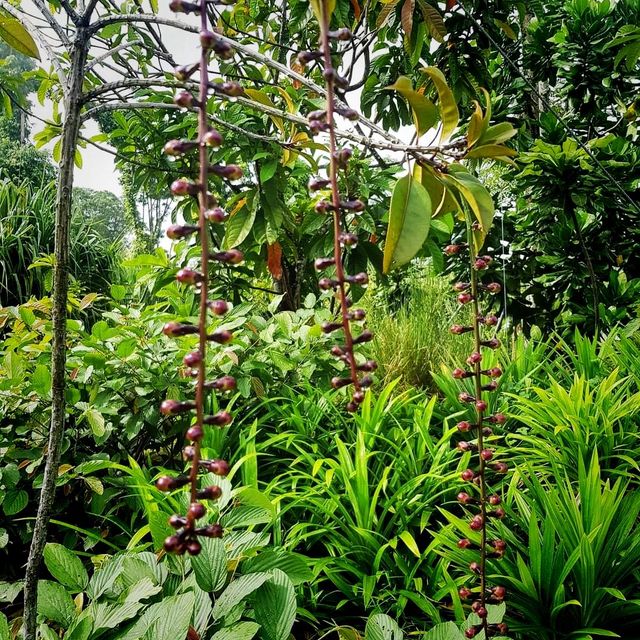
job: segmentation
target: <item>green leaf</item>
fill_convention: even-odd
[[[231,627],[223,629],[218,631],[212,636],[211,640],[252,640],[260,628],[260,625],[254,622],[240,622]]]
[[[461,640],[462,635],[456,624],[452,622],[448,622],[437,625],[424,636],[424,640]]]
[[[24,490],[8,490],[5,495],[3,506],[4,513],[8,516],[15,515],[24,509],[28,503],[28,493]]]
[[[103,436],[106,430],[105,427],[105,421],[103,416],[100,412],[95,409],[88,409],[84,414],[90,426],[93,433],[97,438]]]
[[[198,555],[191,557],[191,565],[194,571],[197,583],[200,588],[207,592],[212,593],[216,592],[224,586],[227,575],[227,559],[224,542],[220,539],[206,538],[202,540],[202,551]]]
[[[39,51],[32,37],[23,25],[16,19],[2,16],[0,19],[0,38],[17,51],[27,56],[40,60],[40,56]]]
[[[392,618],[385,614],[378,613],[370,616],[367,622],[365,630],[365,640],[403,640],[403,635],[402,631],[397,624]]]
[[[143,640],[175,640],[187,637],[190,623],[193,613],[195,597],[192,591],[184,594],[164,599],[162,603],[163,607],[162,615],[158,617],[144,635]]]
[[[110,293],[112,298],[116,301],[122,301],[125,297],[127,292],[127,288],[122,285],[113,284],[110,288]]]
[[[44,561],[47,568],[54,578],[63,585],[74,592],[82,592],[90,581],[86,570],[81,561],[76,555],[61,544],[53,543],[47,543],[44,550]]]
[[[514,150],[499,144],[485,144],[476,146],[465,154],[464,158],[488,158],[511,157],[516,156],[517,152]]]
[[[138,602],[129,602],[113,604],[102,602],[98,603],[94,602],[85,610],[86,614],[91,616],[94,621],[94,630],[93,635],[97,637],[99,630],[109,630],[117,628],[123,622],[132,618],[137,615],[144,605]]]
[[[7,618],[3,613],[0,613],[0,640],[11,640]]]
[[[301,555],[280,549],[268,549],[247,560],[243,564],[243,573],[268,571],[276,568],[284,572],[295,586],[312,580],[314,575],[308,565],[307,559]]]
[[[435,67],[426,67],[421,70],[427,74],[434,84],[438,93],[439,99],[438,106],[440,110],[442,122],[442,131],[440,139],[441,142],[447,141],[457,127],[459,120],[459,114],[456,102],[453,93],[449,87],[444,76],[440,70]]]
[[[224,247],[227,249],[235,247],[242,243],[250,233],[255,221],[256,215],[256,208],[252,202],[243,206],[234,214],[230,216],[226,224],[226,231],[224,241]]]
[[[460,165],[452,164],[449,168],[449,178],[469,205],[480,226],[480,230],[474,232],[474,242],[477,252],[483,246],[485,238],[492,224],[495,211],[492,199],[488,191],[475,177],[470,174]]]
[[[261,626],[262,635],[265,640],[287,640],[296,618],[296,600],[294,587],[288,576],[278,569],[274,569],[270,580],[266,582],[255,591],[253,597],[253,604],[255,619]]]
[[[505,122],[487,127],[480,137],[478,143],[482,145],[491,144],[500,144],[511,138],[517,134],[517,130],[508,122]]]
[[[89,616],[81,619],[69,629],[68,635],[65,635],[65,640],[88,640],[91,634],[93,627],[93,622]]]
[[[399,536],[402,541],[404,542],[407,547],[418,559],[421,555],[419,549],[415,540],[409,531],[403,531]]]
[[[386,274],[392,269],[407,263],[413,258],[422,246],[428,234],[431,216],[431,201],[428,193],[421,183],[408,174],[397,181],[391,198],[388,227],[383,260],[383,270]]]
[[[233,608],[241,602],[268,580],[271,578],[271,573],[261,572],[241,576],[232,581],[216,601],[213,608],[213,616],[214,620],[218,620],[229,614]]]
[[[42,580],[38,582],[37,593],[37,613],[46,619],[58,623],[66,629],[72,622],[75,615],[75,607],[71,596],[62,585],[52,581]]]
[[[50,395],[51,387],[51,376],[49,367],[39,364],[35,368],[31,378],[31,385],[38,395],[42,397],[47,397]]]
[[[433,102],[420,93],[414,90],[410,79],[405,76],[400,76],[393,85],[384,88],[388,90],[395,90],[407,99],[412,110],[413,117],[418,136],[420,136],[435,125],[437,121],[437,110]]]

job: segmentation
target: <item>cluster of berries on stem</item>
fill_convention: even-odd
[[[365,390],[374,382],[370,374],[378,367],[374,360],[358,360],[355,351],[355,346],[371,341],[374,335],[366,329],[359,329],[357,335],[354,331],[355,326],[364,322],[366,313],[363,309],[354,308],[348,290],[351,285],[367,286],[368,282],[368,273],[346,274],[344,264],[343,250],[356,247],[358,236],[344,228],[343,217],[359,215],[365,210],[365,203],[359,199],[343,199],[340,194],[338,182],[340,172],[346,172],[352,156],[351,148],[338,148],[335,123],[336,113],[349,120],[358,120],[357,111],[346,107],[336,95],[348,85],[346,79],[340,76],[333,63],[332,55],[339,55],[339,51],[332,52],[332,42],[348,42],[353,36],[347,28],[330,31],[330,15],[327,0],[320,0],[319,26],[320,30],[319,47],[317,51],[301,52],[297,61],[304,65],[314,61],[322,66],[326,89],[326,108],[308,113],[309,128],[313,135],[323,132],[328,133],[330,158],[328,177],[313,178],[308,185],[311,193],[330,190],[330,198],[322,198],[314,205],[318,215],[332,215],[334,244],[333,256],[315,259],[315,267],[317,271],[333,270],[333,277],[322,277],[319,281],[319,289],[335,291],[339,305],[339,318],[334,322],[326,322],[321,326],[324,333],[343,331],[344,344],[332,346],[331,353],[345,364],[349,375],[333,377],[331,384],[335,389],[352,385],[351,399],[345,407],[350,412],[357,411],[365,396]]]
[[[450,330],[455,335],[471,333],[473,337],[473,351],[467,359],[467,368],[455,368],[452,373],[455,380],[472,379],[474,392],[462,391],[458,398],[472,407],[472,417],[457,424],[458,431],[468,438],[458,442],[457,447],[460,452],[470,452],[476,461],[475,467],[462,471],[461,478],[470,488],[458,493],[458,501],[469,513],[471,530],[480,533],[479,545],[466,538],[458,540],[459,549],[475,549],[479,551],[478,559],[469,564],[469,570],[478,583],[475,587],[462,586],[459,590],[460,598],[471,603],[471,610],[480,618],[480,623],[472,625],[465,631],[465,637],[474,638],[483,631],[486,637],[505,634],[507,629],[505,624],[489,624],[487,605],[500,603],[505,599],[506,589],[502,586],[489,586],[487,579],[487,559],[503,557],[506,547],[505,542],[500,538],[490,539],[489,522],[493,519],[501,520],[505,515],[500,496],[489,491],[488,476],[505,474],[508,470],[507,463],[495,461],[495,452],[488,444],[496,425],[503,425],[507,418],[501,413],[490,414],[486,394],[496,391],[498,378],[503,374],[499,367],[483,367],[483,351],[497,349],[501,344],[497,338],[484,335],[498,324],[498,318],[490,313],[483,313],[481,306],[481,296],[500,293],[501,284],[494,282],[483,285],[481,275],[493,261],[490,255],[479,256],[475,251],[471,232],[468,243],[448,245],[444,252],[450,256],[468,257],[470,261],[470,277],[468,282],[457,282],[453,287],[458,294],[458,302],[462,305],[471,305],[471,325],[453,325]]]
[[[163,149],[168,156],[180,156],[197,150],[199,154],[199,172],[197,180],[182,178],[172,182],[171,191],[174,196],[198,198],[198,224],[171,225],[167,230],[167,236],[174,241],[194,236],[199,238],[201,253],[199,269],[183,268],[175,275],[178,282],[195,288],[199,295],[199,324],[169,322],[164,326],[163,333],[172,338],[191,335],[198,335],[198,348],[184,356],[185,372],[195,379],[195,400],[180,401],[169,399],[162,402],[160,410],[163,415],[193,414],[194,419],[185,436],[189,443],[183,450],[185,460],[189,462],[189,470],[185,475],[159,477],[155,486],[162,491],[172,491],[188,486],[190,503],[185,515],[174,514],[168,522],[177,531],[165,540],[164,547],[167,552],[196,555],[201,551],[200,537],[220,538],[223,532],[220,524],[199,523],[208,513],[203,501],[215,501],[221,497],[222,491],[218,485],[200,487],[200,470],[222,477],[229,473],[229,465],[226,461],[201,459],[201,444],[206,426],[223,427],[231,423],[232,415],[224,410],[212,415],[205,415],[205,395],[211,391],[227,392],[236,388],[236,380],[228,375],[212,381],[206,380],[206,352],[209,341],[224,345],[233,338],[228,330],[221,329],[208,333],[209,315],[222,316],[229,310],[226,300],[209,300],[209,263],[239,264],[243,259],[242,253],[235,249],[224,251],[213,251],[209,249],[210,234],[208,225],[221,223],[228,217],[208,188],[209,179],[212,175],[228,180],[238,180],[242,175],[242,169],[236,165],[210,164],[209,150],[220,146],[224,142],[219,132],[209,126],[207,111],[209,90],[215,94],[238,95],[241,89],[236,83],[210,84],[208,77],[208,64],[212,54],[225,61],[234,54],[231,46],[208,28],[207,0],[196,3],[173,0],[171,6],[172,11],[200,15],[200,41],[201,53],[199,61],[176,69],[175,76],[183,82],[199,71],[199,94],[197,98],[184,88],[175,95],[174,102],[183,108],[196,109],[198,113],[198,129],[197,140],[170,140]]]

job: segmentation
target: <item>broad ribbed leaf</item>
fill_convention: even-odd
[[[58,623],[66,628],[71,624],[75,615],[75,607],[71,596],[62,585],[52,581],[42,580],[38,582],[37,595],[37,613],[46,619]]]
[[[91,634],[93,627],[93,623],[90,617],[86,617],[76,621],[73,626],[65,636],[65,640],[88,640]]]
[[[49,571],[56,580],[66,587],[75,592],[80,592],[84,590],[89,580],[88,574],[81,561],[77,556],[61,544],[51,543],[47,543],[44,550],[44,561]]]
[[[449,87],[444,76],[440,70],[435,67],[426,67],[421,70],[427,74],[434,84],[438,93],[439,100],[438,105],[441,114],[442,124],[441,142],[447,141],[457,127],[459,120],[459,114],[456,102],[453,93]]]
[[[259,572],[241,576],[232,581],[229,585],[216,601],[213,610],[213,616],[214,620],[219,620],[225,616],[238,604],[251,594],[269,579],[271,578],[271,574],[266,572]]]
[[[4,614],[0,613],[0,640],[11,640],[8,624],[7,618]]]
[[[212,636],[211,640],[252,640],[260,628],[260,625],[254,622],[240,622],[231,627],[220,630]]]
[[[17,51],[27,56],[40,60],[40,56],[39,51],[32,37],[21,23],[16,19],[3,16],[0,19],[0,39],[4,40],[7,44]]]
[[[255,619],[261,626],[261,630],[264,640],[287,640],[296,618],[296,600],[294,586],[286,574],[278,569],[274,569],[270,580],[266,582],[254,592],[253,601]]]
[[[191,558],[191,565],[194,571],[197,583],[200,588],[207,592],[212,593],[216,592],[224,586],[227,575],[227,558],[224,542],[220,539],[213,539],[207,538],[202,541],[202,549],[201,553]]]
[[[176,640],[186,638],[193,612],[195,597],[192,591],[187,593],[167,598],[162,601],[163,608],[162,613],[154,622],[144,635],[142,640]]]
[[[367,621],[365,632],[365,640],[403,640],[403,635],[402,631],[394,620],[386,614],[373,614]]]
[[[114,587],[116,578],[121,572],[124,556],[117,556],[104,562],[100,568],[95,571],[87,587],[86,592],[90,599],[95,601],[102,595]]]
[[[94,635],[97,635],[100,630],[116,629],[121,624],[137,615],[144,605],[136,602],[131,602],[115,604],[110,604],[104,603],[92,603],[87,610],[87,615],[92,615],[94,622]]]
[[[276,568],[286,573],[289,578],[295,586],[313,579],[313,573],[309,568],[308,563],[305,557],[301,555],[283,550],[279,549],[277,550],[266,550],[249,559],[244,562],[243,567],[243,572],[257,572],[268,571]]]
[[[424,640],[461,640],[462,635],[456,624],[452,622],[446,622],[448,623],[438,624],[424,636]]]
[[[388,227],[383,260],[383,270],[386,274],[391,270],[409,262],[416,254],[422,246],[428,234],[431,216],[431,201],[425,188],[409,174],[399,179],[394,188],[390,206]]]

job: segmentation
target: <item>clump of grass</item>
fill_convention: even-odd
[[[465,324],[469,322],[468,309],[460,307],[452,295],[450,278],[436,274],[429,262],[418,265],[404,276],[398,286],[393,289],[378,289],[368,300],[368,313],[369,323],[375,337],[371,345],[371,355],[379,364],[378,374],[385,384],[399,377],[401,388],[418,387],[435,391],[431,373],[440,371],[443,365],[448,366],[466,359],[471,348],[471,340],[452,335],[449,330],[453,323]]]

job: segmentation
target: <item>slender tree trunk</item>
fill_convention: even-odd
[[[38,573],[46,540],[48,525],[53,507],[60,455],[60,449],[65,427],[65,382],[69,241],[69,232],[75,155],[80,125],[80,112],[82,104],[82,85],[88,50],[88,35],[84,27],[78,27],[70,59],[71,64],[64,102],[65,117],[62,129],[61,156],[57,193],[55,231],[55,260],[53,282],[53,309],[52,318],[53,334],[51,364],[52,386],[52,412],[44,476],[26,571],[24,593],[24,621],[23,632],[25,640],[35,640],[36,634],[37,592]]]

